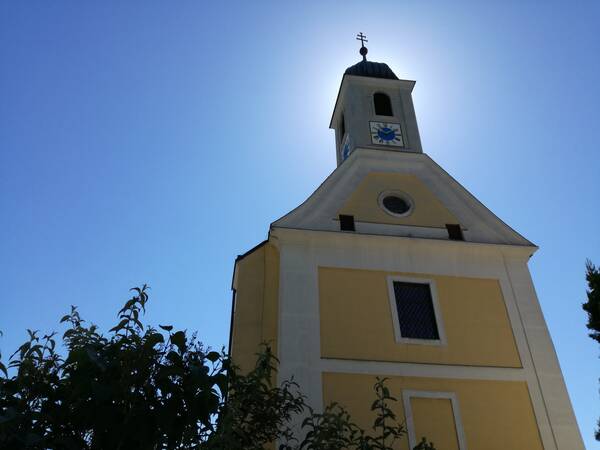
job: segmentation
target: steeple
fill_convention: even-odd
[[[363,61],[366,61],[366,56],[368,52],[368,49],[364,46],[364,42],[368,42],[365,35],[361,32],[357,35],[356,39],[361,41],[361,48],[359,52],[362,56],[363,57]]]
[[[339,166],[357,147],[364,147],[415,153],[422,153],[420,138],[411,93],[416,82],[408,80],[400,80],[387,64],[367,60],[368,49],[364,45],[367,40],[365,35],[361,31],[356,39],[361,41],[360,54],[363,60],[345,70],[330,125],[335,130],[337,162]]]

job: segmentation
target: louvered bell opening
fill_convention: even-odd
[[[404,282],[394,282],[394,290],[396,301],[401,337],[406,338],[438,340],[439,336],[432,299],[431,292],[429,284],[425,284]]]
[[[460,224],[446,224],[449,239],[452,240],[464,241],[464,238]]]
[[[354,216],[350,215],[339,215],[340,226],[340,230],[345,231],[355,231],[355,229]]]

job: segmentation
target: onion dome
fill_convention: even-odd
[[[344,75],[350,75],[377,78],[398,80],[398,78],[387,64],[378,62],[368,61],[366,59],[346,69]]]

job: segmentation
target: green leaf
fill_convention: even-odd
[[[174,351],[170,351],[166,356],[166,358],[174,364],[175,364],[179,365],[182,361],[182,360],[179,354],[178,354]]]
[[[219,353],[215,351],[211,351],[206,355],[206,359],[214,363],[215,362],[220,359],[220,355]]]
[[[11,360],[17,353],[21,353],[20,354],[21,359],[29,349],[31,345],[31,343],[29,342],[27,342],[23,344],[11,355]]]
[[[76,333],[76,330],[74,329],[69,329],[63,334],[63,338],[66,339],[70,338],[69,337],[75,333]]]
[[[5,415],[0,415],[0,424],[7,422],[15,418],[17,415],[16,411],[14,407],[8,407],[6,410]]]
[[[33,331],[29,329],[27,329],[27,331],[30,337],[30,340],[38,340],[37,335],[37,333],[40,331],[38,330]]]
[[[85,350],[86,350],[86,353],[89,358],[96,366],[102,370],[105,370],[106,368],[105,364],[100,360],[99,356],[92,348],[88,346]]]
[[[131,309],[132,306],[136,304],[137,298],[134,297],[126,302],[122,309],[118,312],[119,315],[130,309]]]
[[[162,334],[160,333],[151,333],[153,334],[149,334],[146,338],[145,346],[151,348],[158,344],[158,343],[162,343],[164,342],[164,338]]]
[[[173,328],[173,326],[169,325],[159,325],[160,328],[166,331],[170,332]]]
[[[128,319],[124,319],[120,321],[120,323],[108,331],[112,332],[115,331],[115,332],[120,330],[128,323]]]
[[[182,331],[178,331],[172,335],[171,338],[171,342],[178,347],[179,351],[183,353],[185,351],[186,347],[186,337],[184,332]]]

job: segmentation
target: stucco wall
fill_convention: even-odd
[[[457,434],[456,421],[451,400],[446,398],[424,398],[414,397],[409,400],[411,404],[414,426],[414,433],[419,441],[423,436],[446,450],[460,450]]]
[[[344,359],[502,367],[522,367],[498,280],[421,274],[410,274],[393,272],[319,267],[319,295],[321,342],[321,357]],[[390,275],[406,276],[434,280],[437,291],[442,323],[447,341],[447,345],[421,345],[397,343],[395,339],[387,280]]]
[[[263,343],[270,345],[275,355],[277,354],[278,304],[279,274],[279,254],[277,248],[270,244],[266,244],[237,262],[236,273],[236,293],[231,352],[234,363],[244,372],[253,368],[256,361],[256,354]]]
[[[464,433],[466,447],[470,450],[543,450],[526,383],[514,381],[492,381],[432,378],[390,377],[386,383],[392,394],[400,400],[394,404],[393,409],[402,421],[405,416],[402,398],[403,390],[412,390],[430,392],[450,392],[456,395],[460,418],[459,426]],[[323,373],[323,394],[325,403],[339,402],[347,408],[356,422],[364,428],[370,427],[375,414],[369,410],[374,397],[373,386],[377,377],[370,375]],[[424,434],[432,441],[438,449],[448,450],[457,448],[456,433],[452,432],[453,422],[448,403],[423,400],[419,398],[412,405],[417,436]],[[408,439],[404,439],[396,448],[401,449],[408,449]]]
[[[419,179],[413,175],[394,173],[386,173],[381,172],[368,174],[340,209],[338,214],[354,215],[357,221],[385,224],[397,224],[417,226],[444,228],[447,223],[459,223],[458,219],[446,209],[443,205]],[[406,217],[395,217],[388,214],[381,208],[378,202],[378,198],[381,193],[390,190],[402,191],[410,196],[414,203],[414,211]]]

